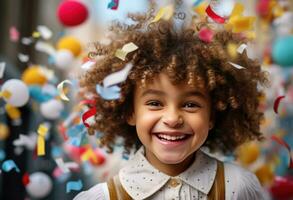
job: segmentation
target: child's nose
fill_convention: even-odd
[[[178,112],[174,111],[169,111],[171,112],[166,112],[163,118],[163,123],[168,126],[172,128],[177,128],[183,125],[184,121],[182,117]]]

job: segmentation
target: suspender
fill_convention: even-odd
[[[217,161],[217,171],[214,183],[208,195],[208,200],[225,200],[225,185],[224,166],[223,162],[219,161]],[[119,180],[119,176],[114,176],[116,177],[111,178],[107,183],[110,196],[110,200],[132,200],[132,199],[123,188]]]

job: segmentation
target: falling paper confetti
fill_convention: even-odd
[[[10,39],[11,41],[16,42],[19,40],[19,35],[20,35],[18,31],[15,26],[11,26],[13,27],[10,27],[9,31]]]
[[[53,46],[48,43],[40,41],[38,41],[35,46],[35,49],[38,51],[43,52],[51,56],[55,56],[56,52],[56,51]]]
[[[3,77],[6,65],[6,63],[4,62],[0,62],[0,79],[4,78]]]
[[[119,0],[111,0],[111,2],[109,3],[107,8],[109,8],[113,10],[117,10],[119,5]]]
[[[77,191],[81,190],[83,186],[82,181],[80,180],[76,181],[71,181],[67,182],[66,187],[66,193],[68,193],[72,191],[72,190]]]
[[[85,112],[82,116],[82,120],[84,124],[86,127],[90,127],[90,124],[88,122],[89,119],[93,118],[93,121],[96,113],[97,112],[95,107],[94,107]]]
[[[273,107],[275,113],[278,114],[278,109],[280,102],[284,97],[285,99],[285,96],[279,96],[279,98],[278,96],[274,102],[274,106]]]
[[[159,21],[161,18],[165,20],[169,20],[173,15],[174,11],[174,7],[172,4],[165,7],[161,8],[160,9],[155,17],[151,22],[152,23]]]
[[[207,15],[216,22],[221,24],[225,23],[225,18],[224,18],[220,16],[212,10],[211,6],[209,5],[206,10]]]
[[[65,163],[62,158],[56,158],[55,160],[58,166],[62,171],[64,173],[68,173],[70,172],[69,168],[78,168],[79,166],[77,163],[73,162],[67,162]]]
[[[88,60],[90,61],[85,62],[81,67],[82,69],[86,71],[90,69],[95,63],[96,65],[96,62],[94,61]]]
[[[31,38],[24,37],[21,39],[21,43],[25,45],[31,45],[29,44],[33,43],[33,39]]]
[[[227,62],[230,64],[234,67],[238,69],[246,69],[242,66],[231,62]]]
[[[37,28],[37,30],[44,39],[47,40],[51,38],[53,34],[51,30],[47,27],[42,25],[39,25]]]
[[[103,86],[106,87],[120,83],[126,80],[129,73],[133,66],[133,64],[131,63],[127,63],[125,67],[121,70],[113,73],[104,78],[103,82]]]
[[[247,47],[247,45],[246,44],[242,44],[237,48],[237,52],[241,54],[243,53],[243,52]]]
[[[38,156],[42,156],[45,155],[45,137],[48,131],[48,127],[47,127],[43,124],[42,123],[39,127],[37,133],[38,131],[37,147],[37,154]]]
[[[106,100],[110,100],[119,99],[120,97],[120,89],[121,91],[120,87],[116,86],[116,85],[109,87],[102,87],[101,85],[97,84],[96,86],[96,90],[99,95],[104,99]]]
[[[29,56],[21,53],[18,53],[18,57],[21,62],[28,62],[29,60]]]
[[[135,50],[139,48],[133,43],[131,42],[126,44],[121,48],[123,49],[117,49],[115,53],[115,56],[119,58],[124,61],[125,61],[125,59],[128,53],[135,51]]]
[[[16,172],[20,172],[19,168],[17,166],[13,160],[7,160],[2,163],[2,167],[3,171],[8,172],[12,170],[13,169],[17,170],[16,171]]]
[[[36,145],[36,141],[37,139],[36,135],[32,135],[28,136],[26,135],[20,134],[19,139],[15,139],[13,142],[13,145],[16,146],[24,146],[29,149],[32,150],[34,149]]]
[[[205,42],[210,43],[212,41],[214,34],[212,30],[208,28],[204,27],[202,28],[201,28],[198,34],[199,39]]]
[[[62,81],[62,82],[58,84],[57,88],[61,99],[67,101],[69,101],[69,98],[65,95],[64,88],[64,84],[67,83],[71,85],[73,85],[71,81],[67,80],[66,80]]]

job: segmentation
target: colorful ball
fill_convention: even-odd
[[[246,165],[252,164],[253,162],[257,160],[260,154],[260,149],[259,145],[255,142],[252,142],[244,144],[237,149],[237,155],[239,160],[241,164]]]
[[[87,19],[88,15],[88,11],[86,6],[80,2],[78,1],[68,0],[60,3],[57,10],[57,15],[61,23],[65,26],[70,26],[68,27],[76,26],[81,24]]]
[[[16,79],[9,79],[11,80],[7,80],[3,85],[1,89],[1,92],[4,93],[4,92],[9,93],[9,95],[3,97],[6,102],[15,107],[20,107],[26,104],[29,100],[29,90],[27,86],[23,81]]]
[[[80,42],[74,37],[70,36],[66,36],[62,38],[58,41],[57,45],[57,49],[59,50],[64,49],[66,49],[72,52],[74,56],[78,56],[80,54],[82,47],[81,49],[81,45]]]
[[[23,82],[27,84],[28,85],[44,85],[47,81],[47,79],[41,68],[42,67],[36,66],[30,66],[23,72],[22,77]]]
[[[64,49],[59,50],[56,54],[55,59],[55,64],[58,68],[64,70],[62,69],[67,69],[73,62],[74,58],[73,53],[72,55],[71,51]]]
[[[289,67],[293,65],[293,36],[285,36],[277,39],[274,43],[272,47],[272,57],[275,63],[280,65],[284,67]]]

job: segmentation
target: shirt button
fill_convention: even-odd
[[[175,178],[171,178],[169,182],[169,186],[173,187],[174,188],[181,184],[181,180]]]

